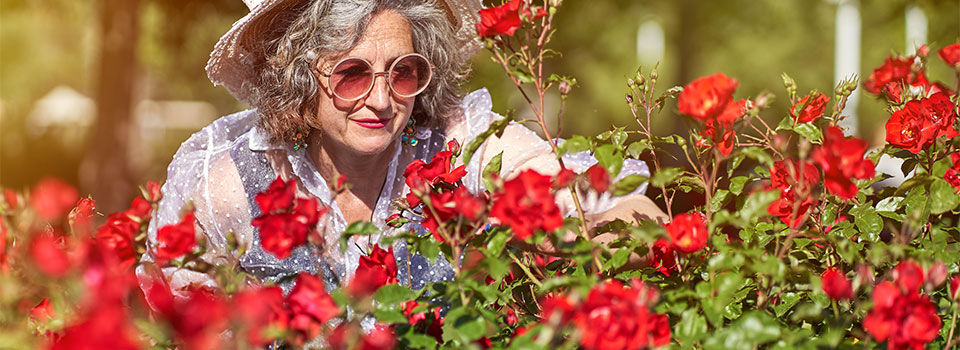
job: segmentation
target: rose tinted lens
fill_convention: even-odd
[[[343,99],[350,100],[355,99],[365,94],[370,88],[372,81],[372,74],[371,67],[365,62],[359,59],[349,59],[342,62],[336,66],[330,78],[330,82],[336,95]]]
[[[394,64],[391,74],[391,84],[395,92],[400,95],[409,97],[420,93],[426,86],[429,83],[431,75],[429,63],[423,57],[416,55],[411,55],[402,58]]]

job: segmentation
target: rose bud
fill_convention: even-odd
[[[395,213],[386,219],[386,225],[393,228],[397,228],[410,221],[407,219],[402,217],[399,213]]]
[[[457,140],[455,139],[451,139],[447,144],[447,148],[451,153],[455,155],[459,155],[461,150],[461,146]]]
[[[840,272],[837,268],[831,267],[822,273],[821,277],[822,281],[822,289],[832,300],[844,300],[852,298],[852,288],[851,283],[844,274]]]
[[[562,95],[568,95],[571,89],[571,85],[568,81],[563,81],[559,83],[558,89],[561,94]]]
[[[960,300],[960,275],[953,277],[950,281],[949,296],[954,300]]]
[[[941,285],[945,282],[947,277],[947,273],[945,265],[943,262],[937,262],[932,265],[929,269],[927,273],[926,283],[928,287],[932,287],[930,289],[935,289]]]

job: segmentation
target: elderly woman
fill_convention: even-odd
[[[238,267],[266,281],[283,281],[305,270],[323,277],[329,289],[344,285],[351,277],[364,250],[357,244],[350,244],[346,252],[303,245],[282,261],[263,250],[251,219],[261,214],[253,198],[278,177],[299,182],[298,197],[314,196],[331,209],[317,229],[331,246],[350,223],[363,220],[375,223],[385,235],[412,229],[424,232],[416,221],[396,230],[384,226],[385,219],[397,211],[389,202],[408,193],[402,171],[415,158],[427,161],[451,139],[468,142],[501,117],[491,112],[491,98],[484,89],[460,97],[458,88],[465,74],[465,62],[480,46],[473,34],[479,0],[245,0],[252,10],[222,37],[211,55],[207,68],[211,81],[224,86],[241,101],[253,105],[253,109],[220,118],[185,141],[170,164],[158,214],[150,224],[150,242],[155,243],[157,228],[179,221],[181,209],[190,203],[195,207],[196,229],[204,236],[209,250],[202,258],[211,263]],[[463,185],[475,194],[482,191],[481,169],[494,156],[502,152],[502,177],[509,178],[530,167],[544,174],[556,174],[560,166],[546,142],[520,124],[513,124],[499,137],[490,138],[467,165]],[[586,210],[594,223],[613,218],[663,217],[655,205],[639,192],[612,200],[608,194],[587,193]],[[452,267],[442,258],[432,265],[423,257],[409,252],[400,240],[394,246],[401,281],[419,289],[423,284],[452,278]],[[190,284],[215,285],[211,278],[198,272],[170,269],[165,272],[175,290]],[[566,166],[580,173],[596,162],[587,154],[565,156]],[[628,160],[620,176],[649,173],[643,162]],[[250,248],[240,257],[227,249],[229,234]],[[330,189],[342,175],[352,186],[333,197]],[[559,204],[570,215],[569,196]],[[381,236],[375,236],[361,244],[375,244]]]

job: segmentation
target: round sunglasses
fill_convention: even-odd
[[[318,71],[322,75],[328,79],[328,85],[335,96],[343,100],[350,101],[358,100],[367,95],[372,89],[377,76],[384,76],[391,90],[397,95],[405,98],[414,96],[424,91],[432,77],[432,72],[435,68],[423,55],[413,53],[396,58],[387,71],[375,72],[371,64],[365,59],[354,57],[344,58],[337,63],[329,74]]]

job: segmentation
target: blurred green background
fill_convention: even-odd
[[[217,117],[246,108],[221,88],[214,88],[203,70],[210,51],[219,36],[248,11],[240,0],[42,0],[3,0],[0,7],[0,187],[25,188],[45,176],[56,176],[78,185],[83,193],[93,193],[102,211],[117,210],[133,197],[136,184],[165,178],[165,167],[182,140]],[[642,64],[647,70],[659,61],[660,89],[683,84],[702,75],[722,72],[742,82],[736,96],[749,97],[766,90],[779,96],[764,117],[775,121],[787,114],[780,74],[786,71],[798,81],[801,94],[811,89],[833,91],[835,20],[839,0],[686,0],[666,1],[644,0],[566,0],[560,12],[553,47],[563,54],[550,62],[550,71],[575,77],[579,80],[566,105],[561,136],[599,133],[614,125],[635,126],[624,101],[625,82]],[[953,72],[935,57],[935,50],[957,41],[960,36],[960,1],[861,0],[857,4],[861,17],[860,74],[864,78],[890,54],[907,50],[906,12],[913,6],[926,17],[926,41],[933,48],[927,76],[954,86]],[[473,59],[473,76],[464,91],[485,87],[492,92],[496,112],[526,114],[520,96],[484,51]],[[882,125],[889,115],[878,100],[862,95],[858,108],[860,135],[875,145],[882,144]],[[685,128],[671,104],[656,123],[660,134]]]

